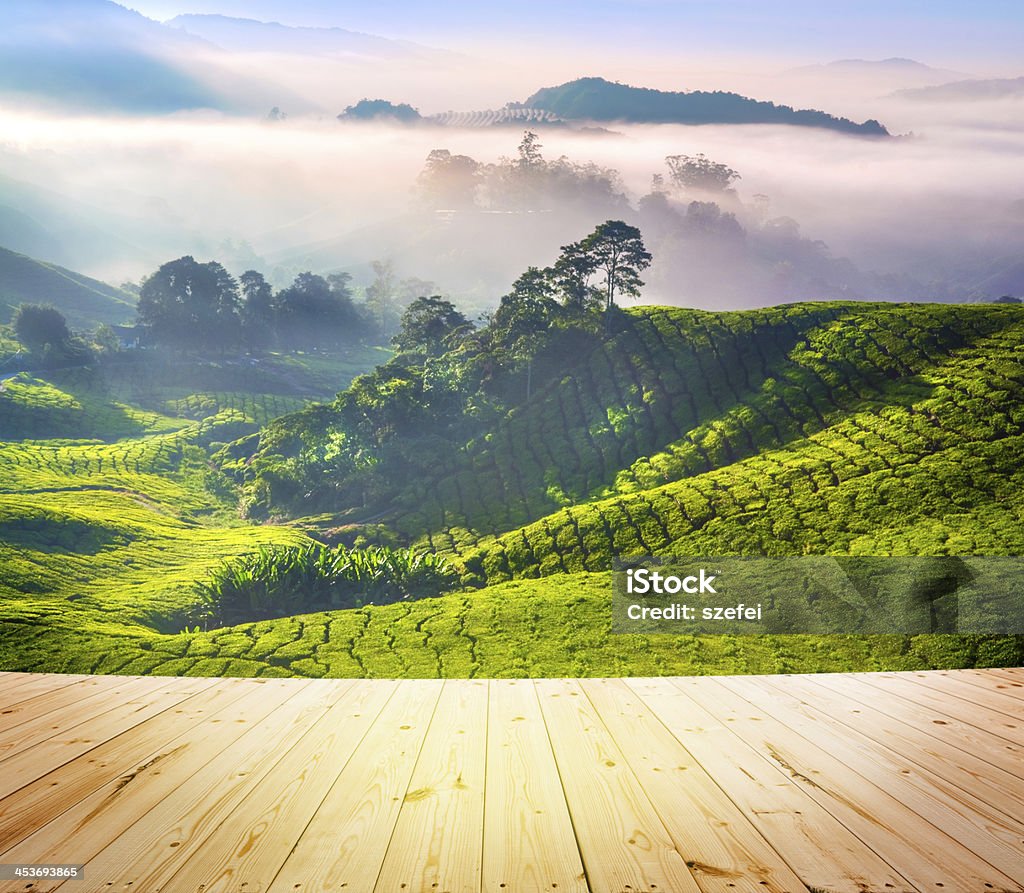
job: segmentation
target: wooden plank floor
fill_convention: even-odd
[[[1024,669],[835,675],[581,680],[265,680],[63,676],[0,673],[0,865],[84,864],[84,880],[0,880],[0,891],[103,893],[589,893],[1024,893]]]

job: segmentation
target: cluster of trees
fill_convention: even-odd
[[[724,164],[710,159],[702,153],[691,156],[683,154],[666,156],[665,161],[673,184],[680,189],[709,193],[724,193],[730,191],[733,183],[741,178],[738,172]]]
[[[255,350],[277,347],[286,349],[331,347],[362,337],[372,329],[372,323],[353,301],[349,274],[339,273],[325,277],[307,272],[299,274],[290,286],[275,292],[260,272],[249,270],[235,280],[218,261],[201,263],[189,255],[166,263],[142,282],[139,292],[138,321],[147,327],[153,343],[202,352],[221,351],[242,347]]]
[[[343,121],[356,121],[391,120],[406,123],[414,123],[422,120],[419,111],[410,105],[405,103],[396,104],[382,99],[364,99],[347,107],[336,119]]]
[[[396,486],[447,460],[456,445],[497,423],[511,407],[530,397],[535,382],[564,373],[566,357],[579,356],[614,329],[618,318],[616,297],[639,294],[642,272],[651,261],[638,229],[618,220],[608,220],[580,241],[566,245],[550,268],[530,268],[519,277],[483,326],[477,327],[449,301],[439,296],[419,296],[405,309],[394,341],[396,356],[357,380],[329,406],[317,406],[273,422],[261,435],[259,449],[247,469],[248,509],[255,516],[292,508],[309,512],[312,504],[327,509],[377,502]]]
[[[19,342],[31,352],[40,365],[47,367],[75,365],[88,361],[91,353],[88,345],[69,330],[65,317],[53,305],[21,304],[17,310],[12,322],[12,327]]]
[[[501,158],[497,164],[482,163],[469,156],[442,148],[431,150],[416,182],[421,202],[434,209],[462,210],[475,209],[526,211],[571,206],[623,210],[629,207],[619,173],[591,162],[582,163],[570,161],[565,155],[551,161],[544,158],[538,135],[528,129],[519,145],[516,158]],[[735,198],[734,183],[742,177],[736,170],[701,153],[668,155],[665,159],[669,177],[657,172],[653,177],[652,193],[661,194],[676,191],[693,196]]]
[[[464,210],[474,208],[505,211],[525,211],[572,207],[612,213],[629,207],[618,172],[591,162],[583,163],[573,162],[564,156],[552,161],[544,159],[538,134],[526,130],[515,158],[502,158],[494,164],[482,163],[467,155],[453,154],[449,149],[436,149],[430,152],[417,181],[419,196],[426,206],[435,209]]]

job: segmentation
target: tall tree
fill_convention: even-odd
[[[536,168],[544,166],[544,160],[541,151],[542,145],[536,132],[526,130],[518,147],[518,158],[515,166],[522,168]]]
[[[273,342],[276,319],[276,304],[272,288],[260,272],[253,270],[248,270],[239,277],[239,282],[242,299],[240,314],[244,339],[250,348],[263,348]]]
[[[424,201],[430,208],[455,210],[473,208],[476,202],[476,192],[479,181],[481,165],[471,157],[463,155],[453,155],[448,149],[434,149],[429,153],[423,170],[418,177],[417,186],[420,194]]]
[[[334,274],[332,282],[317,274],[303,272],[296,276],[291,286],[279,292],[276,299],[279,334],[290,347],[297,348],[304,346],[324,346],[337,343],[354,335],[359,327],[358,315],[350,298],[347,274]]]
[[[238,284],[218,262],[199,263],[189,255],[164,264],[141,284],[138,308],[139,322],[149,326],[154,341],[184,348],[223,349],[238,344],[241,326]]]
[[[492,316],[488,329],[499,351],[504,352],[516,365],[526,364],[526,399],[530,398],[532,391],[533,361],[548,342],[554,322],[560,309],[554,297],[555,290],[550,271],[531,267],[515,281],[509,294],[502,297],[498,308]]]
[[[561,247],[561,252],[552,269],[552,278],[561,294],[566,307],[577,312],[591,309],[599,303],[600,298],[590,281],[596,269],[593,258],[586,250],[582,240]]]
[[[398,284],[392,260],[375,260],[370,264],[375,276],[374,280],[365,290],[366,306],[370,313],[372,320],[382,332],[392,332],[397,327],[400,314],[397,307],[398,297]]]
[[[588,258],[594,271],[602,273],[604,278],[603,291],[606,311],[612,307],[617,292],[637,298],[643,283],[639,274],[651,264],[652,256],[645,248],[639,229],[620,220],[610,220],[601,224],[581,242],[582,253]]]

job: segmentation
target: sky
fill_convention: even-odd
[[[598,50],[629,44],[632,50],[643,44],[655,52],[780,58],[809,63],[850,57],[869,58],[907,56],[939,66],[970,65],[988,74],[1024,67],[1024,5],[1017,0],[872,0],[792,0],[784,3],[749,0],[521,0],[515,3],[454,0],[439,5],[412,1],[373,3],[330,0],[123,0],[123,4],[161,20],[183,13],[217,13],[299,25],[341,27],[465,50],[485,43],[524,38],[577,51],[582,41]]]

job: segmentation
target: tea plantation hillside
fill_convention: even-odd
[[[24,378],[0,396],[0,427],[13,402],[34,408],[20,423],[25,437],[0,444],[0,610],[0,668],[92,672],[329,676],[534,676],[866,670],[1023,664],[1024,638],[1008,636],[651,636],[610,634],[610,569],[613,558],[634,555],[1024,555],[1024,308],[1010,305],[892,305],[821,303],[733,314],[644,307],[621,315],[613,335],[574,355],[490,430],[440,451],[436,468],[351,512],[356,521],[331,535],[408,544],[444,554],[457,566],[465,589],[435,598],[181,632],[199,580],[223,559],[254,550],[259,543],[300,544],[337,519],[298,518],[289,524],[244,525],[232,510],[237,486],[209,461],[222,445],[288,406],[255,409],[235,392],[142,400],[131,394]],[[93,425],[93,440],[56,440],[78,425]]]
[[[148,354],[92,367],[18,373],[0,381],[0,665],[59,669],[75,657],[74,641],[81,639],[88,651],[125,648],[125,637],[181,630],[195,581],[226,558],[266,544],[308,543],[307,536],[292,528],[246,525],[237,516],[237,493],[209,459],[227,441],[256,432],[261,424],[331,393],[328,382],[345,383],[387,354],[372,348],[353,348],[346,357],[274,355],[256,363],[214,362],[175,364]],[[11,353],[17,346],[8,335],[2,345]]]
[[[491,433],[457,453],[449,468],[409,489],[385,519],[409,539],[464,558],[473,583],[609,567],[612,557],[639,554],[801,554],[805,552],[888,554],[1020,554],[1024,537],[1018,486],[1024,434],[1024,313],[1017,307],[992,306],[818,304],[732,314],[646,308],[631,315],[632,325],[609,344],[600,346]]]
[[[606,567],[615,555],[784,554],[825,553],[878,555],[1021,554],[1024,549],[1024,352],[1024,325],[1007,317],[989,334],[994,317],[984,318],[984,329],[948,355],[886,351],[885,374],[873,379],[852,365],[803,389],[781,376],[757,396],[619,474],[610,497],[564,509],[464,553],[470,573],[488,581]],[[773,418],[788,426],[802,425],[807,435],[780,439]],[[857,331],[871,338],[867,324]]]

